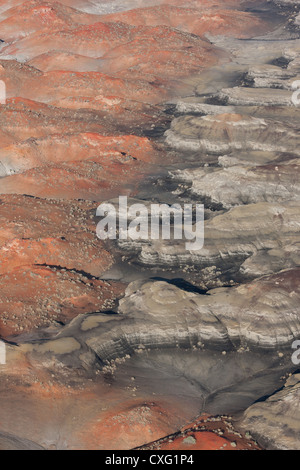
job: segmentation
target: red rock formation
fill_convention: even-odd
[[[102,68],[102,62],[101,58],[97,59],[89,57],[82,55],[78,55],[70,53],[66,51],[50,51],[33,58],[32,60],[28,61],[28,65],[30,65],[44,72],[59,70],[79,72],[100,72]]]
[[[117,45],[103,54],[103,70],[107,73],[112,73],[130,79],[146,79],[151,82],[154,80],[160,81],[162,77],[167,84],[172,83],[176,84],[176,80],[198,73],[206,67],[217,62],[218,54],[218,50],[207,41],[200,38],[163,25],[164,26],[138,26],[134,28],[135,33],[129,43]],[[181,66],[177,67],[180,62]]]
[[[147,138],[132,136],[104,136],[94,133],[80,133],[82,134],[64,135],[60,134],[38,139],[33,138],[1,149],[0,153],[1,163],[8,173],[18,173],[30,169],[54,163],[86,161],[100,161],[104,166],[119,162],[121,164],[131,159],[149,162],[154,161],[157,151]]]
[[[110,125],[101,119],[101,117],[95,113],[91,113],[85,110],[79,110],[76,114],[72,111],[57,108],[52,106],[21,98],[16,98],[7,101],[6,105],[0,106],[0,121],[2,131],[6,138],[1,146],[7,146],[9,142],[12,143],[32,138],[43,138],[51,136],[53,134],[77,134],[83,132],[93,132],[101,134],[108,134],[108,130],[112,130]]]
[[[113,264],[113,259],[95,235],[95,224],[92,219],[95,209],[92,205],[39,199],[21,196],[2,196],[1,198],[0,263],[0,274],[2,286],[0,297],[1,320],[0,327],[0,336],[5,337],[47,325],[54,321],[67,321],[79,314],[105,308],[105,302],[115,299],[124,287],[117,285],[109,285],[96,279]]]
[[[105,165],[105,170],[100,159],[97,163],[93,161],[71,162],[29,170],[21,174],[7,177],[1,181],[1,190],[3,194],[25,194],[37,197],[67,199],[82,199],[94,201],[106,200],[110,198],[117,197],[121,192],[124,196],[132,194],[137,184],[135,178],[145,176],[146,170],[143,166],[130,159],[126,162],[124,157],[124,163],[114,162],[110,165]],[[124,183],[120,185],[122,179]]]
[[[166,437],[150,444],[142,447],[141,450],[183,451],[216,450],[259,450],[259,448],[250,436],[245,437],[234,429],[234,425],[231,418],[226,416],[216,417],[202,416],[193,423],[184,427],[177,433]]]
[[[89,108],[89,101],[98,102],[98,106],[101,110],[101,99],[103,103],[102,107],[107,110],[110,100],[112,108],[116,104],[111,100],[114,98],[119,98],[130,101],[139,101],[146,104],[153,102],[157,102],[158,97],[162,98],[165,93],[159,86],[159,82],[156,84],[150,83],[144,79],[133,82],[129,80],[114,77],[98,72],[74,72],[56,71],[43,73],[32,67],[13,61],[1,61],[0,75],[0,79],[6,82],[7,98],[13,98],[20,97],[49,104],[56,103],[60,100],[64,100],[68,99],[72,102],[76,103],[76,99],[82,98],[86,101],[77,102],[77,106],[73,104],[70,108]],[[62,107],[66,107],[64,102]]]
[[[204,2],[194,8],[185,8],[182,4],[176,7],[172,1],[173,5],[162,5],[146,8],[141,8],[109,15],[103,17],[103,21],[118,21],[137,26],[155,26],[162,25],[167,26],[201,36],[207,33],[218,35],[226,35],[245,38],[264,30],[265,26],[258,18],[251,14],[234,10],[223,10],[224,3],[219,5],[217,11],[215,6],[210,3]]]
[[[91,24],[100,21],[100,17],[82,12],[68,6],[55,2],[50,2],[39,0],[32,0],[7,10],[0,15],[1,29],[1,38],[7,42],[10,42],[27,36],[37,31],[43,30],[44,31],[59,30],[67,28],[73,28],[81,24]]]
[[[96,449],[111,450],[128,450],[143,443],[159,437],[163,434],[168,433],[170,429],[174,429],[174,425],[177,420],[171,410],[153,402],[142,401],[135,399],[128,400],[116,409],[109,408],[109,411],[101,412],[83,427],[76,435],[76,437],[84,448],[90,450]]]
[[[131,136],[115,136],[105,137],[91,133],[69,136],[55,136],[51,138],[33,139],[5,148],[0,152],[1,158],[2,174],[19,173],[2,179],[1,184],[1,193],[6,194],[25,194],[34,196],[67,199],[82,199],[99,201],[99,200],[118,196],[120,192],[128,194],[132,193],[137,183],[136,177],[153,171],[153,165],[161,155],[151,144],[147,138]]]
[[[56,238],[22,239],[16,239],[1,246],[0,251],[1,255],[0,268],[0,276],[13,271],[17,268],[24,267],[32,265],[37,266],[42,265],[57,266],[69,270],[73,270],[85,272],[91,275],[98,276],[106,269],[111,266],[112,260],[111,255],[102,248],[101,253],[101,259],[98,255],[99,246],[92,235],[83,232],[83,234],[77,233],[76,237],[60,238]]]
[[[80,273],[53,268],[30,265],[18,268],[0,276],[2,287],[0,297],[0,308],[2,312],[0,322],[0,337],[7,338],[21,333],[34,331],[36,328],[48,326],[56,322],[67,323],[77,315],[110,308],[111,304],[122,291],[123,286],[111,284],[94,279]],[[52,261],[50,256],[47,262]]]

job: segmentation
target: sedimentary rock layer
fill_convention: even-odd
[[[291,450],[289,449],[299,450],[299,440],[298,436],[299,428],[299,374],[295,374],[288,379],[283,388],[261,403],[257,403],[247,409],[241,422],[241,428],[250,430],[255,437],[259,439],[266,449],[271,450]]]
[[[99,361],[100,367],[114,360],[151,349],[174,349],[178,348],[189,349],[209,349],[223,351],[237,350],[241,353],[246,350],[279,352],[288,348],[288,355],[292,341],[299,336],[299,268],[281,272],[238,287],[216,289],[204,295],[185,291],[169,283],[158,281],[136,281],[127,288],[125,298],[121,299],[117,314],[100,314],[80,317],[76,319],[52,340],[33,347],[33,351],[44,353],[54,351],[59,347],[61,357],[76,354],[83,344],[96,354],[94,361]],[[74,346],[69,350],[69,345],[73,340]]]

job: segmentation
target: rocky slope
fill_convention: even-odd
[[[299,405],[299,374],[295,374],[290,377],[281,389],[268,398],[265,402],[252,405],[245,413],[241,421],[241,427],[251,429],[253,435],[258,437],[266,449],[272,449],[276,448],[282,450],[291,450],[289,449],[299,450],[298,427]]]
[[[235,430],[231,418],[226,416],[218,417],[207,417],[205,415],[190,425],[186,426],[178,432],[167,437],[139,448],[138,450],[146,450],[150,451],[155,450],[169,450],[173,451],[178,450],[184,451],[215,450],[260,450],[256,443],[248,433],[246,436]]]

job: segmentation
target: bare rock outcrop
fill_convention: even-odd
[[[246,410],[240,423],[240,428],[250,431],[253,436],[268,450],[299,450],[299,431],[300,409],[300,390],[299,373],[291,376],[280,390],[276,392],[264,401],[255,404]]]

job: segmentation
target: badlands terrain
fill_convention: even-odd
[[[0,340],[6,351],[0,367],[0,450],[245,450],[300,450],[300,356],[296,350],[300,343],[300,304],[299,117],[300,101],[300,1],[287,0],[147,0],[0,0],[0,80],[6,91],[0,105]],[[205,204],[205,239],[202,249],[188,250],[184,240],[101,240],[96,236],[97,208],[103,202],[115,204],[120,196],[127,196],[130,203]]]

